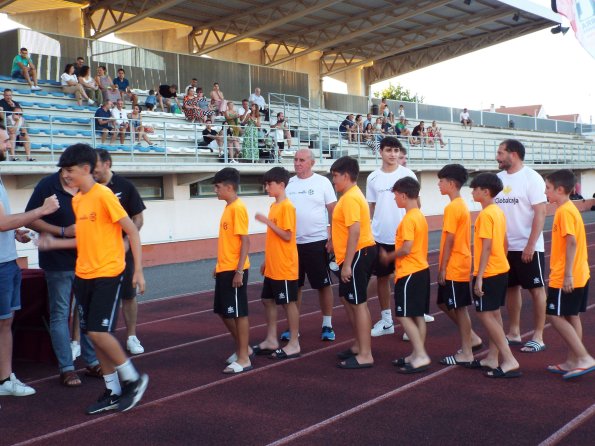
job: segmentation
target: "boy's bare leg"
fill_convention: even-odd
[[[262,349],[269,349],[274,350],[279,348],[277,337],[277,305],[273,299],[262,299],[262,302],[265,308],[265,317],[267,324],[267,335],[264,341],[261,342],[258,346]]]
[[[405,358],[405,362],[409,363],[414,368],[421,367],[430,364],[431,361],[425,349],[426,324],[423,316],[421,317],[398,317],[398,319],[410,339],[412,350],[411,354]]]
[[[544,344],[543,335],[546,319],[546,302],[547,298],[544,286],[537,288],[529,289],[533,302],[533,308],[534,330],[532,340],[541,344]],[[521,350],[525,350],[523,347]]]
[[[499,310],[496,310],[477,313],[480,319],[488,332],[490,339],[490,353],[492,353],[492,344],[502,356],[502,361],[499,365],[503,372],[514,370],[519,368],[519,363],[513,355],[511,351],[502,326],[500,317],[498,317]],[[491,366],[494,364],[488,364]]]
[[[520,328],[520,318],[522,307],[521,286],[515,286],[507,288],[506,301],[506,305],[508,313],[509,327],[508,332],[506,336],[509,341],[521,341]]]
[[[441,303],[437,305],[441,310],[446,315],[459,327],[459,331],[461,329],[457,318],[456,310],[449,310],[446,305]],[[471,338],[471,347],[482,344],[482,340],[480,336],[472,329],[470,320],[469,315],[467,310],[465,310],[467,314],[467,318],[469,318],[469,323]],[[462,352],[462,347],[461,350]]]
[[[575,363],[567,364],[569,368],[563,367],[567,370],[578,368],[589,368],[595,366],[595,360],[588,352],[573,326],[566,317],[554,316],[550,316],[549,319],[553,326],[560,335],[562,339],[572,354],[572,357],[569,353],[569,359],[571,356]]]
[[[290,302],[284,306],[287,314],[290,336],[289,342],[283,349],[288,355],[293,354],[299,353],[301,351],[300,348],[298,336],[299,336],[299,311],[297,306],[295,302]]]
[[[236,334],[234,337],[236,341],[236,350],[237,358],[236,362],[239,363],[243,368],[252,365],[249,357],[250,352],[249,349],[249,320],[247,316],[245,317],[239,317],[235,319],[231,319],[235,328]]]
[[[352,307],[354,331],[358,348],[358,354],[355,356],[359,364],[374,363],[371,350],[371,318],[367,304],[366,302],[357,305],[347,304]]]
[[[127,337],[136,336],[136,331],[138,308],[138,304],[137,299],[138,298],[134,297],[130,299],[122,299],[122,311],[124,316],[125,324],[127,328]]]
[[[473,361],[472,342],[472,336],[471,321],[466,307],[465,307],[455,309],[454,311],[461,338],[461,345],[462,343],[461,351],[456,354],[455,357],[458,361]]]
[[[356,331],[357,329],[355,323],[355,318],[353,306],[343,297],[340,298],[342,302],[354,334],[355,341],[350,350],[355,353],[359,353],[360,349],[358,338]]]
[[[108,375],[114,373],[117,369],[114,367],[124,364],[128,359],[122,347],[117,339],[110,332],[88,332],[88,335],[96,349],[96,353],[101,365],[103,374]]]
[[[13,339],[11,327],[12,327],[13,317],[6,319],[0,320],[0,379],[8,378],[12,372]]]
[[[327,286],[318,290],[319,298],[319,303],[322,315],[325,316],[332,316],[333,306],[333,295],[331,286]]]

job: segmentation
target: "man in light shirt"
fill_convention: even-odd
[[[269,110],[265,100],[263,96],[261,96],[261,89],[257,87],[254,91],[249,98],[250,105],[257,104],[261,113],[264,113],[265,119],[267,121],[269,121]]]
[[[123,100],[119,98],[116,102],[116,106],[111,110],[111,114],[113,119],[113,125],[114,129],[112,134],[111,143],[114,144],[117,134],[119,134],[121,144],[124,144],[124,140],[126,132],[129,131],[129,127],[130,127],[128,118],[127,111],[123,109]]]

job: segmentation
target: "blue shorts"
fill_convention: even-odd
[[[15,260],[6,262],[0,264],[0,319],[9,319],[13,316],[13,312],[21,308],[20,292],[21,282],[21,271]]]
[[[16,70],[11,73],[11,77],[14,79],[24,79],[24,77],[21,70]]]

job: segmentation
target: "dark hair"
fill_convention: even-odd
[[[198,79],[196,78],[192,78],[191,81],[198,81]]]
[[[176,89],[177,91],[177,85],[175,84],[171,84],[170,87],[170,89]]]
[[[101,65],[97,67],[103,69],[107,74],[107,70],[106,66]]]
[[[479,173],[471,182],[470,185],[471,189],[476,188],[485,189],[489,190],[492,198],[494,197],[503,190],[503,184],[500,178],[494,173],[489,172]]]
[[[86,76],[90,70],[90,67],[86,65],[83,65],[79,70],[78,76],[85,78]]]
[[[445,179],[449,180],[454,181],[458,189],[460,189],[464,183],[468,180],[468,173],[464,166],[460,164],[448,164],[443,167],[437,174],[439,179]]]
[[[223,184],[228,184],[232,186],[235,192],[236,190],[237,192],[240,181],[240,174],[238,170],[229,166],[218,171],[215,175],[212,181],[212,184],[222,183]]]
[[[4,91],[4,93],[8,92],[12,92],[13,90],[9,88],[5,88]]]
[[[521,160],[524,160],[525,154],[525,148],[523,144],[519,141],[514,139],[507,139],[503,141],[502,140],[501,144],[505,145],[505,150],[510,153],[511,153],[515,152]]]
[[[381,139],[380,144],[380,150],[382,151],[384,148],[389,147],[399,149],[399,151],[403,151],[404,149],[402,144],[397,138],[390,136],[388,136]]]
[[[78,56],[76,60],[79,61],[79,60],[83,60],[84,62],[84,57],[80,56]]]
[[[284,183],[285,187],[286,187],[289,181],[290,175],[289,171],[282,167],[278,166],[274,167],[265,173],[263,177],[263,183],[275,182],[278,183]]]
[[[98,149],[95,149],[96,155],[99,160],[103,163],[107,162],[109,161],[111,166],[112,165],[112,161],[111,154],[105,149],[100,149],[102,148]]]
[[[28,51],[27,48],[24,47],[20,48],[21,53],[23,51]]]
[[[552,184],[555,188],[562,187],[566,194],[571,194],[574,189],[576,185],[577,181],[576,177],[572,171],[568,169],[561,169],[550,174],[546,177],[546,181]]]
[[[123,68],[119,68],[117,71],[119,74],[120,71],[124,73],[125,73],[125,70]]]
[[[73,64],[69,63],[67,64],[66,64],[64,69],[64,73],[67,73],[68,74],[70,70],[70,68],[73,68],[74,66]]]
[[[151,95],[155,94],[155,92],[152,88],[150,91],[149,89],[149,95]]]
[[[353,182],[357,181],[359,173],[359,165],[357,160],[349,156],[343,156],[335,161],[330,168],[330,172],[333,173],[343,174],[347,173]]]
[[[420,183],[412,177],[403,177],[395,182],[392,188],[392,192],[403,193],[410,199],[416,199],[419,197],[420,187]]]
[[[0,130],[5,130],[6,132],[6,128],[5,125],[1,122],[0,123]]]
[[[97,161],[97,155],[95,150],[90,145],[81,143],[77,143],[68,147],[61,155],[58,163],[58,167],[68,167],[86,165],[90,165],[90,172],[93,172]]]

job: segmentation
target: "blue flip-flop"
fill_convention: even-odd
[[[589,368],[576,368],[569,371],[563,375],[564,380],[578,377],[594,371],[595,371],[595,366],[593,366]]]

